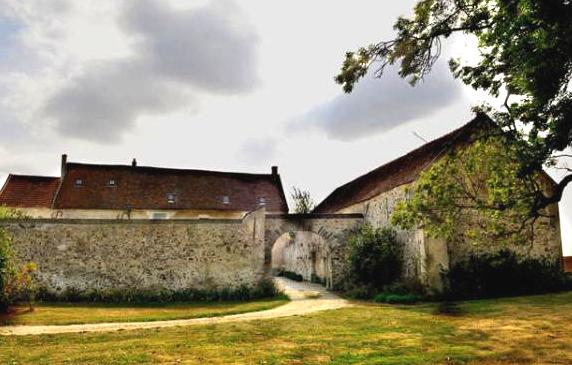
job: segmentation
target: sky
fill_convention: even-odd
[[[397,16],[410,14],[414,1],[336,0],[291,1],[239,0],[99,0],[95,2],[64,0],[0,0],[0,181],[4,181],[8,173],[58,175],[60,154],[67,153],[70,161],[99,163],[126,164],[136,157],[140,165],[262,173],[269,173],[272,165],[278,165],[286,189],[296,186],[309,191],[318,203],[336,187],[423,144],[468,122],[472,116],[470,109],[484,98],[452,78],[446,64],[448,57],[474,58],[474,43],[462,37],[446,43],[443,56],[426,79],[413,89],[390,68],[380,80],[368,75],[351,94],[344,94],[334,80],[346,51],[394,36],[392,26]],[[560,209],[566,254],[572,255],[572,192],[567,191]]]

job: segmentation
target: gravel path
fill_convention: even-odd
[[[8,326],[0,327],[0,335],[32,335],[91,332],[104,332],[122,330],[146,329],[226,323],[276,318],[303,315],[326,310],[330,310],[350,306],[349,302],[326,290],[321,285],[304,282],[297,282],[283,278],[275,278],[277,285],[290,297],[291,301],[284,305],[269,310],[217,317],[176,320],[141,322],[108,323],[68,325],[20,326]]]

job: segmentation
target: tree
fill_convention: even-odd
[[[394,25],[397,35],[395,39],[376,43],[347,54],[341,70],[335,79],[347,92],[351,92],[355,84],[373,67],[376,76],[381,77],[387,65],[400,63],[399,75],[414,85],[427,75],[440,55],[442,41],[458,33],[477,37],[480,60],[474,66],[460,59],[450,60],[450,67],[455,77],[476,89],[485,91],[495,98],[502,97],[504,101],[503,106],[497,110],[486,104],[475,108],[490,115],[495,123],[510,136],[514,143],[514,153],[519,163],[517,174],[520,178],[532,177],[546,165],[560,169],[567,173],[550,193],[541,189],[535,190],[529,213],[531,217],[541,215],[544,208],[561,200],[564,189],[572,180],[572,169],[566,166],[563,159],[572,157],[566,150],[572,146],[572,34],[572,2],[568,0],[421,0],[416,3],[413,18],[400,17]],[[495,207],[506,209],[519,206],[519,202],[511,201],[509,205]]]
[[[315,204],[309,192],[310,191],[305,191],[300,189],[294,186],[291,195],[291,197],[295,204],[294,212],[298,214],[306,214],[311,212],[314,208]]]
[[[430,236],[444,238],[451,241],[459,239],[478,244],[485,244],[493,242],[499,244],[533,244],[535,231],[535,224],[539,217],[550,215],[544,210],[534,215],[529,214],[535,205],[535,193],[550,186],[547,176],[539,173],[529,179],[518,178],[518,171],[522,167],[518,158],[517,145],[504,136],[494,136],[484,131],[473,136],[466,144],[458,146],[423,172],[413,186],[410,198],[397,204],[391,218],[393,224],[406,228],[421,227]]]

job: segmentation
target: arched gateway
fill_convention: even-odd
[[[329,288],[335,288],[340,284],[343,273],[343,261],[345,249],[349,237],[363,223],[363,215],[359,214],[266,214],[265,221],[265,263],[268,270],[272,270],[272,263],[278,262],[288,270],[301,275],[307,280],[315,279],[321,281]],[[276,255],[280,255],[280,259],[276,260]]]

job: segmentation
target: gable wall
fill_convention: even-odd
[[[397,229],[399,241],[403,243],[403,250],[404,268],[403,277],[417,279],[431,291],[440,291],[443,287],[441,271],[467,258],[473,254],[477,255],[497,252],[502,249],[510,249],[521,257],[539,258],[551,260],[557,264],[562,258],[562,249],[557,205],[553,205],[546,210],[550,218],[545,217],[539,218],[535,225],[535,238],[532,244],[513,245],[509,247],[500,246],[496,243],[476,245],[469,241],[458,237],[448,242],[442,239],[428,237],[421,229],[405,230]],[[396,203],[401,200],[406,198],[406,190],[410,184],[400,186],[362,202],[340,210],[338,213],[362,213],[366,222],[375,227],[382,227],[391,225],[390,218]],[[458,224],[459,233],[475,222],[461,220]]]

